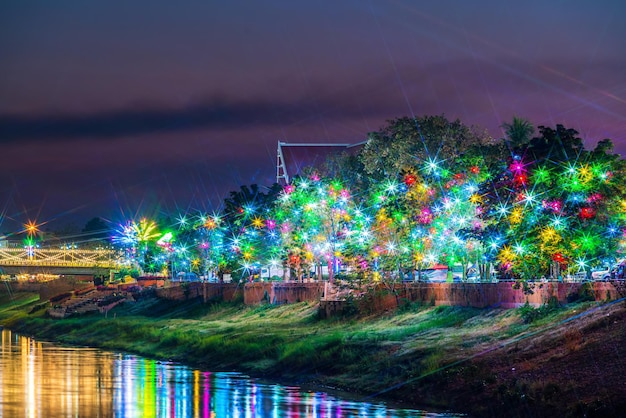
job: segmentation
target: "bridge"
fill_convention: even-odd
[[[108,275],[110,270],[117,269],[121,266],[121,262],[116,251],[109,249],[86,249],[64,248],[60,249],[28,247],[24,248],[16,248],[0,247],[0,271],[4,274],[89,274]]]

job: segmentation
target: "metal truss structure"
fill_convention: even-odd
[[[42,249],[34,247],[26,247],[24,248],[0,248],[0,266],[31,266],[54,267],[78,267],[101,268],[116,268],[120,266],[121,262],[116,251],[109,249],[97,249],[93,250],[83,249],[52,249],[48,248]]]
[[[339,143],[294,143],[280,142],[279,140],[277,150],[277,167],[276,182],[281,185],[281,179],[285,185],[290,183],[290,175],[287,169],[287,165],[284,158],[283,147],[336,147],[344,149],[357,145],[361,145],[362,143],[357,144]]]

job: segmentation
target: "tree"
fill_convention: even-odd
[[[285,187],[279,198],[271,222],[280,232],[285,265],[294,270],[298,278],[306,271],[314,266],[319,267],[317,276],[321,279],[322,263],[328,264],[329,277],[331,281],[340,261],[346,261],[346,244],[354,233],[353,225],[364,226],[360,221],[363,217],[363,213],[358,213],[349,191],[340,181],[316,178],[305,178],[299,177]]]
[[[327,178],[333,178],[340,179],[351,191],[354,195],[355,199],[362,200],[367,196],[368,190],[371,186],[371,179],[366,171],[360,155],[346,152],[338,154],[331,154],[323,166],[319,171],[319,176]],[[316,170],[311,170],[313,175]],[[311,174],[307,177],[313,177]]]
[[[584,145],[576,130],[565,128],[562,124],[557,124],[556,129],[544,126],[539,126],[538,130],[540,135],[531,139],[526,149],[526,153],[533,161],[542,162],[548,159],[556,161],[566,162],[576,160],[584,149]]]
[[[258,185],[241,186],[239,191],[232,191],[229,196],[224,202],[224,213],[220,220],[222,225],[224,249],[220,267],[220,271],[241,272],[241,278],[251,275],[263,266],[268,264],[275,255],[276,246],[273,241],[271,231],[267,227],[267,221],[277,200],[277,196],[281,193],[282,187],[276,183],[266,188],[264,193]]]
[[[513,150],[526,146],[529,142],[535,130],[533,125],[526,119],[514,116],[512,122],[502,124],[502,127],[505,131],[506,141],[510,149]]]
[[[606,140],[599,144],[593,152],[586,151],[576,131],[558,124],[556,129],[540,127],[540,136],[533,139],[509,159],[508,167],[480,188],[484,199],[482,214],[483,220],[493,226],[496,232],[490,239],[503,271],[525,278],[537,277],[541,274],[558,275],[564,269],[571,273],[580,270],[586,270],[595,264],[602,264],[606,259],[614,258],[619,244],[619,233],[626,224],[618,207],[623,203],[624,191],[621,182],[615,179],[621,178],[623,163],[614,156],[610,155],[611,142]]]
[[[359,156],[366,172],[375,180],[380,181],[386,178],[397,178],[402,170],[429,161],[455,161],[463,156],[468,150],[494,144],[493,139],[484,132],[479,132],[462,124],[458,119],[451,122],[443,116],[425,116],[417,118],[411,118],[405,117],[390,121],[387,126],[376,132],[370,133],[367,143]]]
[[[87,222],[82,230],[83,236],[85,241],[90,242],[95,242],[99,244],[110,239],[112,231],[109,225],[102,218],[98,217],[94,217]]]
[[[162,250],[157,244],[157,240],[161,235],[158,231],[156,222],[143,217],[139,222],[133,221],[129,221],[122,225],[120,227],[113,238],[113,242],[119,245],[125,250],[126,258],[132,267],[139,267],[142,271],[153,273],[161,270],[166,266],[167,261],[164,257],[160,257]]]

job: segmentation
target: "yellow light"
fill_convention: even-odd
[[[509,217],[509,221],[512,225],[516,225],[522,222],[523,216],[522,217],[523,209],[520,207],[516,207],[516,208],[512,210],[510,215]]]
[[[212,219],[208,219],[205,223],[205,225],[204,226],[209,229],[211,229],[215,227],[215,223]]]
[[[515,254],[510,247],[511,246],[505,245],[501,250],[497,257],[499,261],[503,263],[512,262],[515,258]]]
[[[578,170],[579,177],[581,182],[583,183],[587,183],[593,179],[593,174],[588,165],[582,165]]]
[[[550,227],[545,227],[540,233],[540,238],[543,244],[551,243],[555,244],[559,242],[560,242],[561,238],[557,231],[554,228]]]
[[[482,203],[482,198],[480,195],[476,194],[472,194],[469,200],[473,204],[477,204]]]
[[[376,216],[378,222],[384,222],[389,219],[387,216],[386,211],[385,209],[381,209]]]
[[[38,229],[38,225],[35,223],[37,222],[31,221],[29,219],[28,223],[27,223],[23,225],[28,235],[34,235],[36,234],[41,231]]]
[[[252,224],[254,227],[259,229],[264,227],[265,225],[264,220],[258,217],[256,217],[252,220]]]

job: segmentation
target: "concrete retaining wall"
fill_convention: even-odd
[[[343,301],[323,300],[325,282],[303,283],[248,283],[244,285],[229,283],[175,283],[169,287],[155,289],[157,296],[169,300],[186,300],[201,298],[206,302],[217,300],[232,301],[242,297],[246,306],[262,303],[283,304],[303,301],[320,302],[320,309],[323,316],[331,316],[347,309],[357,309],[362,312],[378,312],[395,309],[403,303],[414,302],[437,305],[467,306],[481,308],[489,307],[510,308],[521,306],[527,301],[535,307],[546,303],[553,295],[562,304],[581,291],[582,283],[536,283],[531,293],[513,288],[512,283],[412,283],[381,286],[373,292],[368,292],[361,298],[356,297],[354,304]],[[57,295],[75,290],[93,286],[93,282],[84,282],[75,278],[67,277],[44,283],[32,284],[28,283],[12,284],[13,291],[26,290],[25,287],[31,287],[39,291],[41,300],[47,300]],[[620,297],[612,283],[596,282],[592,284],[595,299],[599,301],[616,299]]]
[[[265,302],[275,304],[294,303],[306,301],[318,302],[322,296],[324,286],[324,282],[306,283],[249,283],[244,286],[244,303],[247,305],[253,305]]]
[[[243,286],[230,283],[202,283],[198,282],[178,283],[174,282],[169,287],[157,288],[156,293],[157,297],[169,300],[176,300],[180,301],[189,300],[197,298],[202,298],[204,302],[215,301],[232,301],[243,295],[244,291]]]
[[[163,299],[170,300],[176,300],[181,301],[193,299],[204,296],[203,283],[195,282],[190,282],[188,283],[173,283],[171,287],[156,288],[156,296]]]
[[[237,284],[231,283],[203,283],[203,298],[204,302],[215,301],[234,301],[235,299],[243,297],[243,287]]]
[[[6,292],[8,287],[11,292],[26,292],[39,293],[42,284],[36,282],[30,283],[32,282],[16,281],[9,281],[0,283],[0,292]]]
[[[564,303],[571,297],[580,292],[583,284],[579,283],[558,283],[554,282],[533,284],[530,292],[525,293],[523,289],[515,289],[512,283],[500,282],[502,283],[484,283],[480,284],[462,283],[417,283],[404,285],[394,290],[401,299],[413,302],[417,301],[442,305],[468,306],[482,308],[489,307],[512,308],[521,306],[527,302],[533,306],[540,306],[546,303],[554,295],[560,303]],[[615,299],[619,297],[612,283],[596,282],[591,284],[596,300]]]
[[[245,305],[254,305],[262,303],[282,304],[287,303],[295,303],[303,301],[317,302],[321,299],[325,283],[246,283],[246,285],[229,283],[201,283],[193,282],[179,284],[174,282],[171,287],[160,288],[156,290],[157,297],[169,300],[177,300],[182,301],[202,297],[204,302],[215,301],[232,301],[242,297]]]
[[[87,282],[83,276],[67,276],[58,279],[41,283],[39,288],[40,300],[45,301],[58,295],[76,290],[80,290],[94,286],[93,280]]]
[[[524,305],[527,301],[532,306],[538,307],[546,303],[553,295],[560,303],[564,303],[580,294],[583,284],[579,283],[536,283],[531,294],[525,294],[523,290],[513,288],[513,283],[484,283],[480,284],[462,283],[421,283],[399,284],[392,286],[381,286],[373,292],[368,293],[354,303],[342,301],[320,301],[320,315],[325,318],[345,313],[355,309],[362,313],[369,313],[380,312],[397,309],[399,305],[409,302],[417,302],[434,305],[463,306],[482,308],[490,307],[495,308],[514,308]],[[595,301],[614,300],[620,297],[612,283],[596,282],[592,284]]]

